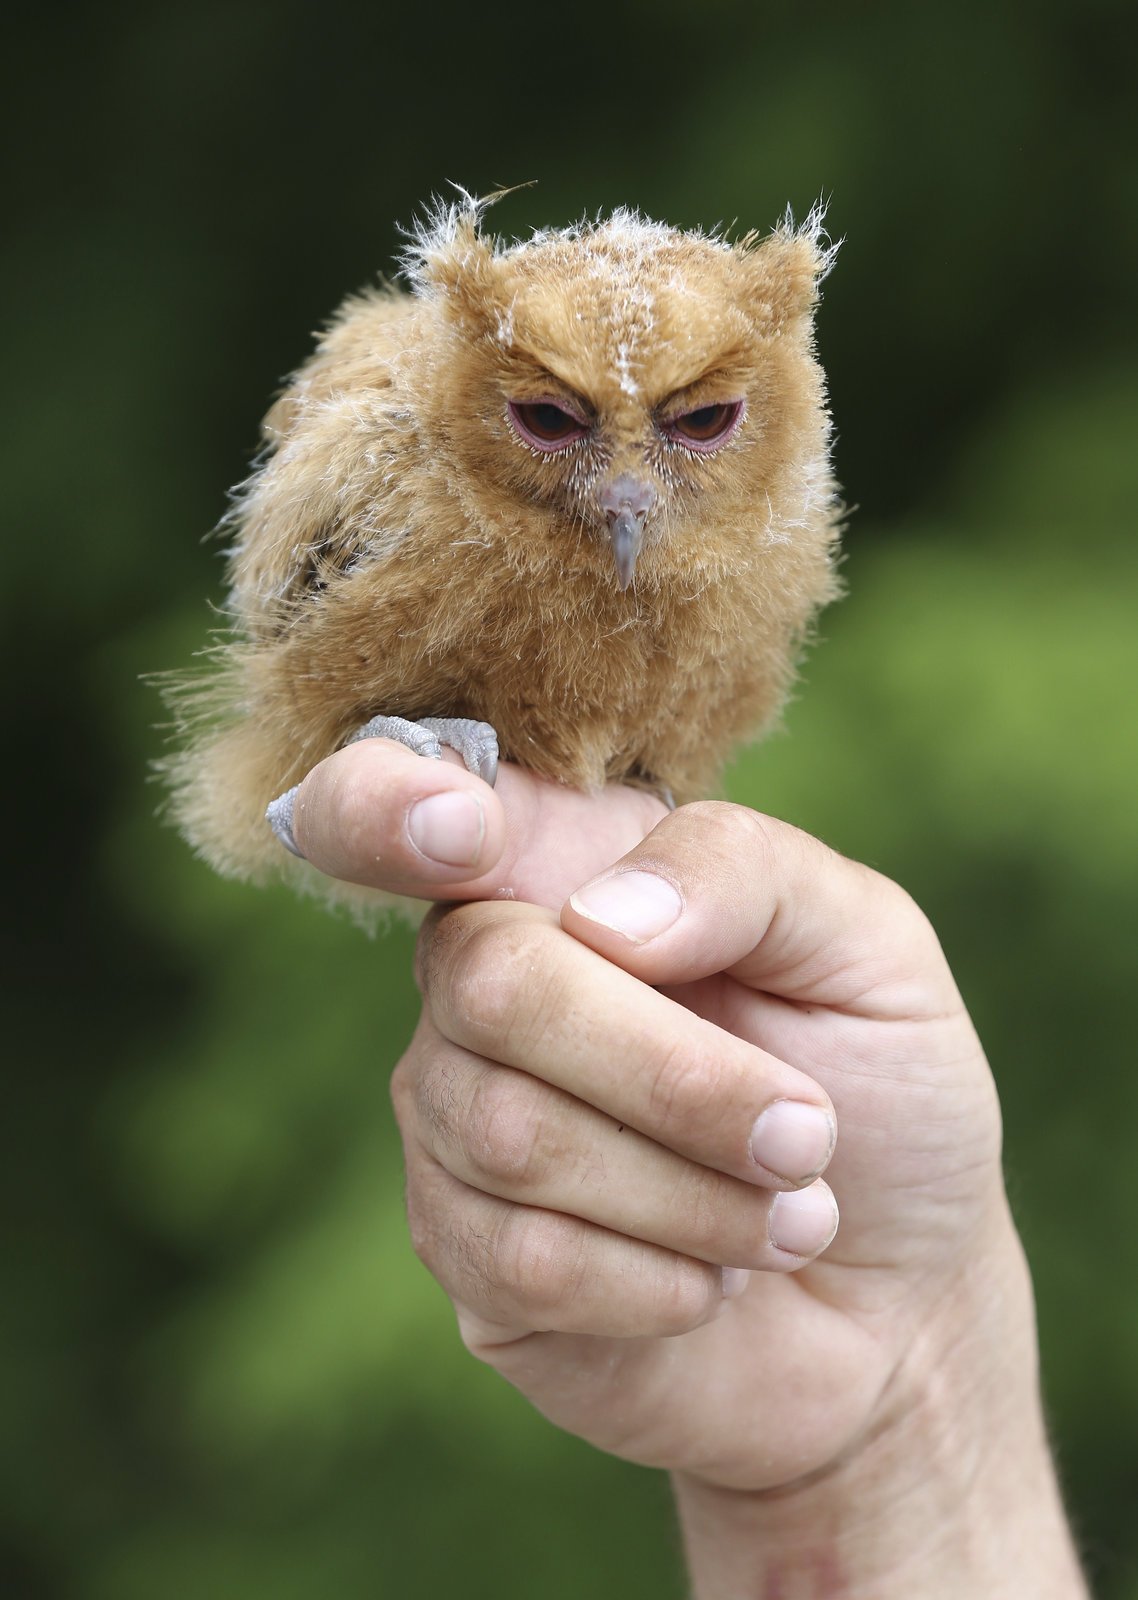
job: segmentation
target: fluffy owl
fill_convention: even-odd
[[[545,777],[592,791],[613,779],[653,786],[679,803],[711,793],[731,747],[767,728],[780,710],[815,612],[834,595],[839,506],[831,474],[824,376],[814,357],[813,312],[832,257],[818,209],[798,229],[789,215],[769,236],[736,240],[671,229],[629,212],[505,245],[483,231],[484,202],[435,205],[413,232],[402,264],[407,289],[382,286],[349,298],[264,421],[265,451],[231,511],[229,631],[212,649],[208,668],[167,690],[181,726],[181,750],[166,763],[175,816],[193,844],[222,872],[258,879],[283,871],[313,889],[316,871],[280,847],[291,844],[290,789],[318,762],[361,731],[397,736],[431,756],[449,742],[491,782],[497,753]]]

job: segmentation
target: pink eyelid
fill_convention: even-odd
[[[511,424],[525,442],[533,447],[546,453],[556,453],[576,443],[588,433],[589,423],[561,399],[550,396],[540,396],[522,401],[507,401],[507,412]],[[521,414],[522,407],[551,406],[576,423],[576,430],[557,440],[543,439],[528,428]]]
[[[736,433],[746,414],[746,401],[741,398],[736,400],[716,402],[712,404],[725,406],[730,412],[729,419],[718,433],[705,440],[695,440],[677,431],[677,426],[686,417],[711,408],[711,404],[694,407],[690,411],[677,414],[661,425],[666,436],[686,449],[701,453],[709,453],[722,447]]]

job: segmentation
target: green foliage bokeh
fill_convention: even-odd
[[[809,829],[904,882],[932,915],[987,1044],[1004,1100],[1008,1180],[1036,1276],[1049,1415],[1078,1532],[1103,1600],[1138,1600],[1138,1198],[1133,1150],[1138,1109],[1132,1022],[1138,876],[1134,519],[1138,364],[1126,335],[1138,260],[1138,171],[1127,67],[1135,43],[1126,7],[1113,4],[784,9],[658,1],[557,17],[516,4],[388,15],[335,0],[321,6],[237,4],[28,13],[15,39],[9,148],[18,154],[3,266],[12,398],[2,450],[11,554],[4,644],[17,824],[9,934],[6,1287],[0,1334],[6,1546],[0,1589],[20,1600],[265,1600],[683,1594],[665,1484],[557,1434],[461,1349],[445,1299],[410,1253],[386,1082],[416,1016],[406,930],[371,941],[306,904],[216,881],[154,817],[158,706],[138,674],[184,663],[204,641],[221,582],[216,546],[199,543],[246,464],[268,396],[344,291],[389,268],[401,221],[451,176],[477,191],[538,176],[495,217],[507,232],[627,202],[678,223],[762,225],[826,192],[844,248],[820,315],[851,520],[846,600],[827,615],[784,731],[736,763],[730,794]]]

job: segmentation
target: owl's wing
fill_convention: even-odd
[[[239,630],[252,637],[279,630],[301,601],[318,593],[361,559],[375,565],[399,545],[408,522],[408,483],[420,445],[411,414],[400,400],[392,372],[409,335],[414,305],[407,297],[381,289],[345,303],[316,352],[270,409],[262,428],[267,445],[248,480],[238,489],[224,527],[234,535],[230,551],[230,609]]]

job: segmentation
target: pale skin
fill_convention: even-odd
[[[453,1300],[463,1341],[559,1425],[609,1452],[671,1472],[696,1600],[966,1600],[1079,1600],[1087,1595],[1056,1486],[1039,1397],[1032,1288],[1001,1180],[999,1107],[990,1071],[931,926],[902,889],[793,828],[734,805],[694,805],[669,815],[654,796],[621,787],[587,798],[504,766],[493,790],[452,761],[433,762],[379,739],[329,757],[301,785],[293,821],[298,846],[325,873],[401,895],[468,902],[428,917],[419,946],[422,1021],[392,1083],[405,1148],[409,1220],[416,1251]]]

